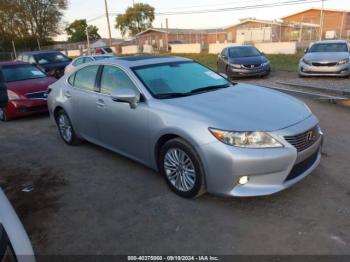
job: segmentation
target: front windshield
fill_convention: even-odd
[[[324,44],[314,44],[309,50],[310,53],[317,52],[348,52],[348,48],[346,44],[344,43],[326,43]]]
[[[250,57],[261,56],[261,54],[255,47],[247,46],[241,46],[239,47],[235,47],[229,48],[229,57],[232,58],[246,57]]]
[[[40,64],[59,63],[62,62],[68,62],[70,61],[69,58],[60,52],[52,52],[48,53],[43,53],[35,55],[36,59],[39,65]]]
[[[24,80],[42,78],[46,77],[46,75],[41,71],[39,69],[32,65],[26,64],[20,64],[22,65],[17,65],[3,66],[2,68],[2,72],[6,83],[7,82],[11,82]]]
[[[212,89],[229,86],[229,82],[221,76],[207,68],[195,62],[191,61],[187,62],[175,62],[137,67],[133,68],[133,70],[138,77],[148,89],[153,96],[159,98],[168,94],[191,94],[196,90],[205,88]]]

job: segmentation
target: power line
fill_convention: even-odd
[[[260,4],[254,5],[250,5],[231,7],[212,9],[193,10],[183,11],[171,11],[155,12],[155,15],[161,15],[159,16],[166,15],[176,15],[197,14],[214,13],[219,12],[238,11],[245,10],[258,9],[274,7],[286,6],[304,4],[312,3],[321,2],[322,0],[288,0],[283,2],[277,1],[278,2]],[[104,17],[104,15],[100,15],[96,17],[88,20],[88,22],[89,22],[100,19],[100,18]],[[124,12],[110,12],[109,15],[113,15],[114,16],[122,14]],[[260,2],[262,1],[255,0],[251,0],[246,2],[256,2],[256,1]],[[329,0],[324,0],[322,1],[327,1]],[[190,8],[192,7],[187,7]]]
[[[200,5],[188,6],[176,7],[166,9],[168,10],[173,10],[184,9],[200,7],[218,6],[229,5],[240,3],[242,3],[242,0],[238,0],[238,1],[231,2],[233,1],[228,2],[224,2],[213,4]],[[243,2],[245,3],[260,2],[260,3],[264,1],[265,0],[248,0]],[[160,10],[162,10],[161,8]]]
[[[257,9],[273,7],[285,6],[301,4],[320,2],[322,0],[287,0],[289,1],[275,3],[252,5],[241,6],[229,8],[210,9],[198,10],[187,11],[175,12],[177,11],[171,12],[158,12],[155,14],[160,15],[175,15],[194,14],[198,14],[209,13],[220,12],[235,11],[244,10]],[[323,0],[326,1],[328,0]]]

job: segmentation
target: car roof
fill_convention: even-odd
[[[19,54],[22,55],[33,55],[42,54],[49,53],[53,53],[62,52],[58,50],[46,50],[44,51],[33,51],[23,52]]]
[[[21,64],[26,65],[27,65],[29,64],[24,62],[18,61],[2,61],[4,62],[0,62],[0,67],[4,66],[17,65],[23,65]]]
[[[183,58],[184,57],[168,56],[163,56],[143,55],[139,55],[137,56],[129,56],[112,58],[104,61],[104,63],[109,62],[107,63],[118,64],[122,66],[131,68],[132,67],[142,66],[156,64],[164,63],[177,62],[188,61],[192,61],[191,59]]]

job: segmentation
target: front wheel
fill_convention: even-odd
[[[64,142],[68,144],[69,145],[74,145],[79,143],[81,141],[80,140],[76,135],[74,130],[70,119],[64,110],[60,110],[57,114],[56,117],[56,121],[60,135]]]
[[[185,141],[181,139],[174,139],[167,142],[161,149],[159,160],[159,167],[169,187],[177,194],[186,198],[194,198],[199,196],[205,192],[204,181],[204,172],[198,155],[192,147]]]
[[[1,108],[0,106],[0,121],[4,122],[8,121],[8,116],[7,116],[5,108]]]

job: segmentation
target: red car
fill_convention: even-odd
[[[0,121],[6,121],[15,118],[48,111],[47,110],[47,94],[48,86],[56,81],[57,79],[48,76],[36,67],[33,65],[21,62],[10,61],[8,62],[0,62],[0,74],[2,74],[2,79],[4,79],[7,90],[9,101],[5,109],[0,109]]]

